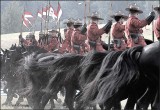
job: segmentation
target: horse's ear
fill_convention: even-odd
[[[4,53],[5,52],[1,47],[1,51]]]

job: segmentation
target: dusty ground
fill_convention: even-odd
[[[15,109],[13,110],[22,109],[32,109],[29,107],[24,106],[28,104],[26,99],[25,98],[23,103],[20,104],[23,105],[18,107],[12,106],[2,106],[2,105],[6,99],[6,96],[1,96],[1,109]],[[62,106],[62,103],[59,103],[55,101],[54,100],[56,107],[55,109],[58,110],[63,109],[67,109],[67,108]],[[17,100],[17,98],[14,98],[12,102],[13,106],[16,102]],[[49,109],[51,105],[50,104],[49,102],[46,107],[45,108],[45,109]],[[124,106],[126,102],[126,100],[124,101],[122,101],[122,106],[124,109]],[[62,102],[64,98],[61,96],[60,97],[62,100]],[[97,107],[99,108],[98,105]]]
[[[2,106],[2,105],[5,101],[6,100],[6,96],[2,95],[4,96],[1,96],[1,109],[15,109],[13,110],[22,109],[31,109],[31,107],[25,106],[29,104],[28,103],[26,99],[24,99],[24,101],[20,104],[22,105],[18,107],[12,106]],[[67,108],[62,106],[62,103],[58,103],[58,102],[54,100],[56,107],[56,109],[67,109]],[[17,98],[13,98],[12,105],[16,105],[15,104],[17,100]],[[63,101],[64,101],[64,97],[62,97],[59,93],[58,97]],[[51,105],[50,104],[49,102],[46,107],[45,108],[45,109],[49,109]]]

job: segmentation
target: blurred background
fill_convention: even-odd
[[[148,16],[149,12],[153,11],[152,10],[152,5],[155,6],[156,6],[159,4],[159,0],[150,1],[148,0],[139,1],[135,0],[119,1],[113,1],[115,0],[109,1],[93,1],[88,0],[84,1],[75,0],[73,1],[59,1],[62,11],[63,12],[61,17],[60,20],[61,21],[60,24],[61,28],[65,28],[65,26],[63,23],[63,21],[69,18],[73,18],[75,19],[80,18],[83,22],[84,18],[84,13],[86,12],[86,15],[90,15],[93,11],[98,11],[104,20],[99,23],[103,24],[106,23],[110,18],[111,20],[110,16],[111,14],[116,12],[120,10],[126,14],[127,16],[128,14],[128,13],[125,9],[129,4],[136,3],[143,12],[144,13],[139,16],[141,20]],[[20,32],[22,21],[21,17],[23,13],[24,7],[27,11],[31,12],[35,19],[36,19],[34,23],[35,23],[35,31],[39,31],[40,30],[40,26],[41,18],[37,17],[37,11],[43,9],[41,8],[47,6],[48,2],[49,1],[32,1],[28,0],[30,1],[1,1],[1,34],[14,33]],[[50,29],[54,27],[55,27],[56,23],[57,22],[51,19],[48,26],[49,28]],[[57,3],[58,1],[50,1],[51,6],[52,4],[53,9],[56,9],[56,11],[58,6]],[[29,30],[25,27],[23,25],[23,31],[28,32]],[[85,9],[85,3],[86,5],[86,11]],[[87,21],[89,20],[87,19],[86,19]]]

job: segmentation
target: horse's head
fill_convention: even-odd
[[[10,50],[14,50],[16,47],[16,43],[14,46],[13,43],[9,49]]]
[[[10,58],[10,62],[14,63],[15,62],[19,60],[23,57],[23,53],[25,52],[25,48],[22,48],[24,47],[14,45],[14,48],[10,48],[7,52],[7,57]]]

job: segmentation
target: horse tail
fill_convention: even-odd
[[[81,100],[84,105],[85,107],[85,105],[91,103],[89,102],[95,100],[95,97],[98,92],[98,83],[99,79],[103,76],[101,75],[107,75],[103,73],[105,72],[102,72],[102,69],[107,68],[111,68],[114,64],[117,59],[117,57],[123,52],[119,51],[120,52],[111,51],[113,52],[109,52],[105,57],[103,60],[102,64],[98,65],[100,66],[100,65],[102,66],[98,68],[100,68],[100,75],[98,71],[96,71],[96,75],[97,74],[92,82],[89,83],[85,86],[84,87],[83,92],[81,98]]]
[[[107,102],[109,104],[113,103],[119,97],[124,95],[121,94],[126,94],[127,92],[126,88],[130,87],[133,84],[138,80],[140,75],[139,72],[137,59],[137,55],[139,55],[140,54],[136,54],[141,52],[143,48],[142,46],[136,46],[138,47],[131,48],[127,50],[126,50],[120,55],[111,69],[107,69],[105,68],[101,70],[103,74],[108,74],[107,76],[101,77],[98,81],[98,86],[97,84],[98,89],[98,93],[95,98],[95,100],[91,101],[91,104],[103,104]],[[111,58],[110,60],[112,60]]]

